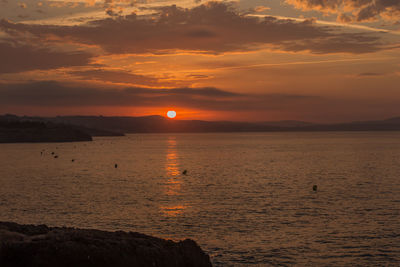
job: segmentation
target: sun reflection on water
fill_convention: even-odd
[[[180,174],[178,166],[178,158],[176,145],[176,141],[175,137],[170,137],[168,140],[167,148],[166,161],[166,167],[167,175],[169,179],[177,177]]]
[[[176,216],[184,212],[186,206],[181,203],[175,203],[180,200],[174,201],[173,202],[173,198],[182,195],[182,185],[183,183],[180,170],[179,169],[179,163],[177,145],[176,136],[170,136],[167,140],[166,162],[165,169],[166,170],[165,193],[175,205],[165,206],[161,206],[160,208],[163,214],[171,217]]]
[[[178,206],[162,207],[161,208],[161,212],[162,210],[163,214],[169,217],[174,217],[178,215],[183,213],[186,208],[186,206],[182,205],[176,205]]]

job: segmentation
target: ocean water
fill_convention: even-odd
[[[94,142],[38,144],[0,144],[0,220],[21,223],[133,231],[175,240],[193,238],[209,254],[215,266],[258,266],[281,265],[318,266],[398,266],[400,262],[400,132],[320,132],[316,133],[224,133],[202,134],[137,134],[124,137],[95,138]],[[313,185],[318,185],[318,191],[313,191]]]

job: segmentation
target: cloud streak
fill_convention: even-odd
[[[69,72],[69,73],[77,77],[82,78],[86,80],[90,80],[107,82],[116,83],[121,83],[151,87],[173,87],[178,85],[176,84],[180,84],[183,82],[173,81],[169,81],[168,79],[164,79],[131,73],[126,71],[118,70],[94,69],[85,70],[73,71]]]

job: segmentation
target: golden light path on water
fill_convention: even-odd
[[[178,154],[176,136],[169,136],[167,141],[166,163],[165,168],[167,177],[166,178],[165,189],[165,193],[169,198],[178,197],[181,195],[181,189],[183,182],[181,177],[181,173],[179,169]],[[176,216],[182,213],[186,207],[183,203],[176,203],[176,205],[168,206],[161,206],[160,208],[164,215],[169,216]]]

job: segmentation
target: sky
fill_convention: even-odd
[[[155,0],[0,0],[0,113],[40,116],[75,115],[129,116],[164,115],[169,110],[177,110],[177,119],[256,121],[300,120],[314,122],[339,122],[382,119],[400,116],[400,0],[262,0],[216,1],[186,0],[177,1]]]

